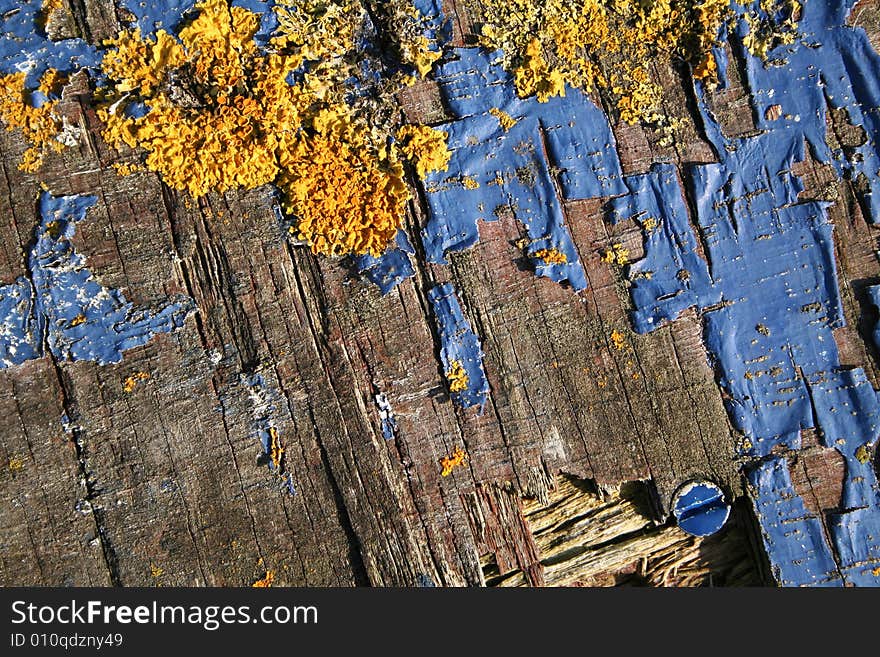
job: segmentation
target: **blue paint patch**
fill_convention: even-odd
[[[192,16],[192,12],[197,0],[121,0],[120,6],[131,13],[135,19],[136,25],[144,36],[154,36],[159,30],[163,30],[171,34],[175,33],[185,18]]]
[[[21,277],[12,284],[0,287],[0,369],[20,364],[40,357],[42,346],[37,335],[33,329],[35,321],[33,287],[28,279]]]
[[[840,564],[844,579],[849,585],[875,587],[880,586],[880,534],[877,530],[877,507],[855,509],[845,513],[833,515],[830,519],[830,532],[839,557]]]
[[[673,500],[673,513],[680,528],[684,531],[696,537],[703,537],[711,535],[719,531],[727,521],[730,511],[730,505],[725,501],[723,492],[713,483],[702,481],[689,483],[682,487],[676,494]]]
[[[750,61],[750,80],[757,95],[762,134],[740,139],[727,139],[703,102],[701,86],[697,85],[698,102],[706,134],[718,157],[718,163],[688,167],[683,178],[697,216],[689,221],[675,170],[656,165],[649,174],[627,178],[628,195],[610,202],[611,219],[651,217],[659,219],[659,227],[645,235],[645,258],[631,267],[634,329],[645,334],[679,315],[688,306],[703,312],[706,347],[714,361],[731,421],[745,437],[744,452],[755,458],[767,457],[777,449],[799,449],[802,429],[817,428],[823,445],[835,448],[846,461],[841,519],[830,537],[839,557],[838,565],[848,582],[880,581],[868,565],[875,554],[851,547],[852,537],[880,536],[880,486],[864,452],[873,449],[880,431],[880,403],[863,370],[842,368],[833,332],[845,324],[838,286],[832,227],[826,213],[828,203],[800,201],[803,184],[793,168],[805,159],[805,141],[823,162],[832,158],[850,174],[873,156],[866,152],[849,165],[825,147],[825,93],[819,81],[831,70],[837,78],[823,88],[839,99],[838,108],[863,98],[863,111],[877,106],[873,94],[880,68],[874,65],[869,84],[863,64],[839,71],[847,55],[831,52],[857,32],[834,21],[846,16],[827,12],[842,3],[805,3],[805,32],[827,37],[829,61],[817,61],[822,46],[801,43],[779,49],[786,55],[778,68]],[[800,549],[796,543],[800,534],[774,530],[776,517],[758,513],[763,527],[774,539],[766,542],[772,562],[784,563],[782,581],[800,583],[821,579],[809,561],[787,558]],[[786,480],[770,460],[753,472],[763,486],[757,504],[769,504],[774,494],[787,495]],[[770,122],[764,111],[779,102],[786,117]],[[814,528],[807,522],[801,531],[817,544]],[[858,90],[843,78],[844,74],[859,77]],[[873,116],[864,127],[873,145]],[[817,16],[828,22],[821,31],[816,26]],[[795,573],[800,562],[805,573]]]
[[[260,16],[260,27],[258,31],[254,36],[254,40],[260,47],[265,47],[277,29],[279,24],[274,8],[277,3],[273,0],[232,0],[232,6],[241,7],[250,11]]]
[[[880,57],[873,49],[864,28],[847,26],[847,18],[856,0],[803,1],[797,39],[794,44],[778,46],[768,54],[768,63],[750,54],[742,43],[750,28],[743,17],[747,12],[764,19],[767,15],[756,1],[734,5],[740,18],[731,39],[731,45],[745,63],[745,75],[756,111],[758,128],[787,136],[787,141],[807,141],[815,157],[823,163],[833,163],[839,175],[863,178],[869,189],[863,197],[871,222],[880,221],[880,155],[878,148],[880,137]],[[863,128],[866,138],[862,144],[847,152],[841,148],[831,149],[826,142],[826,115],[828,107],[847,110],[850,122]],[[775,120],[769,108],[779,105],[782,115]]]
[[[98,69],[102,57],[96,49],[81,39],[50,40],[37,22],[42,8],[42,0],[0,0],[0,74],[26,73],[26,87],[32,89],[39,85],[39,80],[48,69],[52,68],[64,73],[71,73],[83,68]],[[36,103],[40,98],[33,98]]]
[[[495,221],[498,213],[509,209],[526,228],[532,243],[529,254],[544,248],[554,248],[565,255],[566,263],[551,265],[532,257],[537,274],[558,282],[567,282],[576,290],[585,289],[588,283],[567,226],[557,190],[557,183],[566,199],[584,199],[626,193],[611,129],[603,112],[579,90],[566,88],[566,96],[540,103],[535,99],[518,99],[510,75],[502,69],[498,53],[488,54],[478,49],[455,49],[456,59],[440,65],[435,73],[443,96],[457,120],[439,127],[449,133],[448,145],[452,155],[447,172],[433,172],[424,179],[430,217],[422,235],[429,262],[447,265],[446,254],[471,248],[479,239],[477,221]],[[491,111],[504,112],[517,122],[506,129]]]
[[[103,365],[121,362],[124,351],[148,342],[157,334],[170,332],[181,327],[194,308],[193,300],[180,296],[174,297],[151,309],[136,309],[120,291],[103,287],[86,267],[85,258],[75,251],[71,242],[77,225],[97,199],[90,196],[71,196],[57,197],[44,192],[40,200],[41,222],[36,231],[36,238],[28,260],[30,278],[19,278],[14,284],[0,288],[0,368],[45,356],[45,345],[57,360],[90,361]]]
[[[451,372],[454,363],[460,363],[468,377],[466,390],[451,393],[452,400],[463,408],[478,406],[482,409],[488,399],[489,385],[483,367],[483,353],[479,339],[464,316],[452,283],[447,283],[432,288],[427,295],[431,301],[441,342],[441,361],[445,372]]]
[[[680,187],[676,166],[669,164],[655,164],[647,174],[626,177],[625,183],[630,193],[611,201],[608,206],[612,223],[632,219],[645,227],[645,257],[628,268],[628,275],[632,282],[631,293],[635,308],[630,317],[637,332],[646,333],[665,322],[673,320],[689,307],[707,308],[721,301],[721,291],[712,285],[707,264],[698,252],[698,244],[689,220],[688,211]]]
[[[31,251],[29,263],[35,294],[36,333],[44,336],[54,357],[62,360],[93,361],[102,365],[121,362],[124,351],[145,344],[157,334],[170,332],[181,327],[195,306],[191,299],[179,296],[169,300],[152,309],[136,309],[119,291],[103,287],[85,266],[85,258],[74,251],[71,241],[76,229],[76,223],[82,220],[97,198],[89,196],[56,197],[44,192],[40,202],[42,220],[36,234],[36,241]]]
[[[281,460],[278,466],[272,461],[273,441],[276,442],[275,449],[281,449],[277,417],[278,392],[268,384],[262,374],[258,373],[240,375],[240,382],[244,385],[248,395],[252,419],[251,430],[254,436],[258,439],[262,452],[262,458],[266,460],[267,466],[270,472],[279,477],[282,489],[292,496],[296,493],[291,472],[286,471]]]
[[[386,295],[403,281],[414,276],[415,272],[410,258],[415,252],[404,231],[399,229],[395,242],[396,246],[390,248],[381,256],[377,258],[368,254],[357,256],[354,261],[359,274],[365,277],[380,288],[382,295]]]
[[[384,393],[375,394],[375,401],[379,415],[383,437],[387,440],[391,440],[395,438],[398,427],[391,405]]]
[[[762,538],[776,581],[783,586],[842,586],[843,582],[824,534],[821,522],[807,510],[802,499],[792,485],[787,463],[784,459],[774,456],[755,465],[746,472],[753,506],[761,528]]]

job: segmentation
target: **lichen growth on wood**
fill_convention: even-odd
[[[423,125],[413,125],[409,124],[400,128],[397,133],[397,138],[400,142],[401,153],[413,163],[419,176],[423,178],[427,173],[447,170],[451,154],[447,146],[448,133]]]
[[[22,171],[33,173],[39,169],[48,153],[62,151],[65,146],[59,137],[63,124],[57,110],[58,100],[52,98],[57,96],[66,80],[65,76],[50,68],[42,77],[38,88],[33,93],[26,88],[26,74],[22,72],[0,76],[0,119],[8,131],[19,131],[29,147],[24,151],[19,167]],[[39,106],[35,106],[34,99],[39,95],[45,99]]]
[[[566,84],[588,91],[598,90],[610,96],[622,120],[628,123],[661,121],[661,90],[649,75],[653,60],[660,58],[681,60],[691,65],[697,77],[707,79],[716,74],[711,49],[729,12],[729,0],[660,0],[653,2],[632,0],[485,0],[486,20],[481,31],[481,42],[486,48],[503,50],[505,67],[512,72],[517,91],[523,97],[535,95],[542,102],[553,96],[564,95]]]
[[[453,473],[455,468],[462,466],[466,461],[467,457],[466,454],[462,448],[457,446],[451,455],[440,459],[441,471],[441,476],[446,477]]]
[[[274,183],[280,189],[283,209],[295,219],[290,232],[317,253],[332,256],[354,253],[380,256],[399,230],[410,193],[404,181],[401,156],[393,140],[394,114],[389,109],[392,94],[406,83],[403,73],[389,75],[354,94],[351,81],[362,75],[362,59],[358,48],[369,22],[363,5],[355,0],[282,0],[275,9],[281,26],[263,49],[255,41],[260,16],[223,0],[201,0],[196,18],[173,36],[160,29],[153,39],[135,30],[124,31],[109,43],[102,70],[112,82],[98,115],[106,122],[105,137],[115,147],[141,148],[146,152],[145,167],[159,173],[167,185],[195,196]],[[129,113],[140,102],[147,112]]]

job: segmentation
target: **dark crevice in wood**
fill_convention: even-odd
[[[74,397],[73,385],[54,357],[50,357],[62,396],[62,406],[71,425],[71,434],[79,469],[79,474],[86,489],[86,495],[84,501],[89,504],[110,581],[113,586],[123,586],[120,572],[118,555],[108,534],[103,510],[98,502],[100,491],[96,485],[94,475],[88,465],[88,457],[85,441],[85,434],[78,425],[79,412]]]

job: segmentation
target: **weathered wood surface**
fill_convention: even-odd
[[[631,223],[609,228],[600,201],[567,203],[567,220],[591,284],[581,295],[534,275],[519,263],[522,228],[510,216],[480,226],[481,242],[443,269],[418,261],[417,275],[383,299],[375,287],[352,276],[346,262],[323,259],[285,242],[267,189],[192,200],[168,189],[150,172],[120,178],[110,165],[126,158],[104,145],[84,80],[65,91],[64,112],[90,138],[50,160],[38,176],[53,194],[90,193],[101,198],[78,230],[76,244],[101,282],[146,307],[179,292],[193,297],[199,309],[183,329],[128,352],[119,365],[55,362],[50,356],[0,371],[0,476],[5,502],[0,509],[0,583],[72,585],[248,585],[272,569],[276,585],[685,584],[768,583],[747,504],[736,504],[733,519],[721,534],[701,542],[664,523],[673,491],[692,477],[711,477],[733,495],[743,494],[732,431],[702,341],[702,323],[694,311],[650,336],[637,336],[628,329],[626,284],[599,255],[612,242],[622,242],[639,258],[642,233]],[[850,187],[821,166],[806,167],[809,195],[830,197],[848,325],[837,335],[846,364],[862,366],[877,386],[877,357],[866,339],[872,319],[862,288],[878,281],[876,232],[865,223]],[[448,400],[426,290],[452,280],[484,348],[492,395],[483,415],[459,410]],[[37,220],[38,180],[15,166],[25,146],[16,135],[1,134],[0,283],[26,274],[26,254]],[[713,156],[690,113],[682,74],[658,63],[654,74],[664,81],[671,113],[687,118],[677,143],[667,148],[639,127],[616,125],[615,132],[626,173],[645,171],[653,161],[706,162]],[[273,418],[297,492],[290,497],[266,467],[252,427],[252,403],[240,377],[259,372],[277,396]],[[839,505],[842,465],[835,452],[815,445],[802,456],[797,484],[813,511]],[[73,29],[96,41],[117,31],[110,0],[72,1]],[[729,135],[751,131],[746,93],[735,83],[712,100]],[[400,97],[407,118],[435,123],[445,118],[433,83],[425,81]],[[468,43],[479,14],[478,2],[448,3],[459,43]],[[375,394],[386,394],[399,424],[394,440],[383,439]],[[442,478],[438,461],[459,445],[467,451],[467,465]],[[878,34],[878,2],[864,2],[859,23]],[[415,235],[426,218],[418,195],[406,220]],[[125,393],[125,379],[137,371],[150,379]],[[618,350],[609,339],[614,329],[626,334],[626,347]]]

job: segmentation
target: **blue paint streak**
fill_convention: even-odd
[[[0,73],[7,74],[26,72],[26,88],[34,88],[39,85],[39,80],[48,69],[53,68],[64,73],[71,73],[83,68],[99,68],[101,58],[97,49],[80,39],[50,40],[43,29],[38,27],[37,20],[43,0],[0,0]],[[37,98],[32,100],[37,107],[41,99]]]
[[[825,586],[838,587],[843,585],[838,569],[827,542],[820,521],[808,512],[801,497],[793,487],[786,460],[774,456],[755,465],[747,473],[754,509],[762,530],[762,539],[776,579],[783,586]]]
[[[608,206],[612,223],[632,219],[643,223],[652,218],[658,225],[645,233],[645,258],[629,266],[628,273],[633,283],[631,293],[635,308],[630,318],[638,332],[648,332],[665,322],[673,320],[684,310],[690,307],[705,308],[721,302],[721,291],[712,285],[706,262],[698,253],[698,245],[689,220],[688,210],[681,191],[676,166],[669,164],[655,164],[647,174],[627,177],[624,181],[630,193],[611,201]]]
[[[23,363],[41,357],[41,345],[34,329],[35,320],[33,287],[28,279],[20,277],[12,284],[0,287],[0,369]]]
[[[376,258],[368,254],[355,257],[355,265],[358,272],[380,288],[382,295],[386,295],[403,281],[414,276],[415,272],[410,258],[415,252],[404,231],[399,230],[395,242],[396,246],[390,248],[380,257]]]
[[[77,225],[97,199],[90,196],[74,196],[56,197],[44,192],[40,201],[41,220],[28,260],[30,279],[22,277],[14,284],[0,288],[0,344],[1,368],[44,356],[44,344],[57,360],[90,361],[103,365],[121,362],[124,351],[145,344],[157,334],[170,332],[181,327],[194,308],[193,300],[180,296],[172,298],[152,309],[136,309],[119,291],[103,287],[86,267],[85,259],[75,251],[71,242]]]
[[[441,341],[441,361],[445,372],[450,372],[453,362],[457,361],[461,363],[468,377],[468,385],[464,391],[451,393],[452,400],[464,408],[478,406],[482,409],[488,398],[489,386],[483,367],[483,353],[479,339],[472,329],[469,322],[464,316],[454,288],[449,282],[432,288],[428,294],[432,304]]]
[[[702,537],[712,535],[721,529],[727,520],[731,508],[724,499],[724,494],[716,485],[706,482],[700,482],[686,485],[676,497],[673,508],[673,512],[680,528],[693,536]]]

